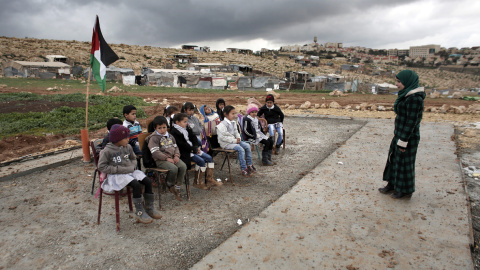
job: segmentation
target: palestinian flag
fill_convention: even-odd
[[[96,23],[93,30],[92,43],[90,62],[94,77],[100,86],[104,93],[106,86],[106,67],[114,62],[120,58],[117,55],[109,46],[104,39],[100,29],[98,14],[96,18]]]

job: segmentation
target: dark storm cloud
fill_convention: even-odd
[[[246,41],[261,38],[276,44],[292,44],[311,41],[314,35],[318,36],[319,42],[338,41],[353,45],[373,46],[393,43],[425,36],[424,32],[401,27],[391,19],[391,24],[385,25],[383,16],[395,16],[399,21],[410,14],[392,14],[387,11],[398,6],[423,1],[419,0],[402,1],[394,0],[352,0],[344,1],[316,0],[294,1],[288,0],[252,1],[228,1],[224,0],[202,1],[193,0],[159,1],[115,1],[111,0],[97,1],[40,1],[36,0],[16,1],[0,0],[0,35],[20,37],[32,37],[71,40],[90,40],[95,14],[99,14],[104,36],[108,42],[145,45],[166,46],[198,42],[208,46],[210,42],[229,40],[235,42]]]

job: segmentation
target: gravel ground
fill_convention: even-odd
[[[279,164],[275,167],[261,167],[255,152],[253,158],[260,172],[254,177],[246,179],[239,176],[239,166],[233,162],[236,187],[228,183],[214,190],[204,191],[192,188],[192,201],[174,202],[172,194],[162,194],[163,218],[147,225],[134,223],[133,213],[129,213],[126,198],[121,201],[121,233],[115,233],[114,199],[105,195],[102,210],[102,224],[96,225],[98,201],[90,193],[91,175],[94,169],[93,164],[84,164],[80,161],[39,173],[0,183],[0,232],[2,236],[0,260],[0,269],[53,268],[57,269],[98,268],[129,269],[133,268],[187,269],[224,241],[241,227],[236,222],[240,218],[245,224],[292,187],[301,178],[341,145],[366,123],[360,120],[317,118],[287,117],[285,121],[287,136],[287,148],[274,158]],[[226,179],[229,170],[220,171],[216,168],[215,177]],[[214,161],[221,163],[220,154]]]

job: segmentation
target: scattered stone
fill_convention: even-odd
[[[287,108],[290,109],[296,109],[296,106],[295,105],[291,105]]]
[[[386,111],[385,107],[380,105],[380,106],[377,107],[377,110],[380,111]]]
[[[322,103],[320,107],[321,108],[327,108],[326,104],[324,103]]]
[[[315,109],[319,109],[320,108],[320,104],[315,104],[314,107]]]
[[[268,94],[272,94],[273,95],[275,99],[279,99],[280,98],[280,94],[275,92],[276,91],[271,90],[273,91],[269,91]]]
[[[347,105],[347,107],[346,105],[344,109],[347,110],[351,110],[352,108],[352,106],[351,105]]]
[[[457,99],[459,99],[463,97],[463,94],[460,92],[455,92],[452,94],[452,98]]]
[[[430,94],[430,98],[440,98],[441,96],[440,92],[433,92]]]
[[[377,109],[377,107],[374,103],[370,108],[371,111],[376,111]]]
[[[336,89],[328,94],[331,96],[347,96],[347,95],[343,93],[337,89]]]
[[[116,86],[114,86],[110,89],[106,91],[109,93],[112,93],[110,92],[117,93],[123,93],[127,91],[122,89],[121,89]]]
[[[300,108],[301,109],[309,109],[311,106],[311,102],[307,101],[301,105]]]
[[[329,108],[337,109],[341,109],[342,108],[341,105],[340,105],[336,102],[334,101],[329,104]]]

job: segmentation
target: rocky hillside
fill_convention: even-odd
[[[167,63],[174,63],[171,59],[174,54],[183,53],[189,53],[198,58],[199,62],[217,62],[227,64],[233,63],[251,65],[255,69],[283,78],[286,71],[305,71],[317,75],[322,75],[336,72],[341,64],[346,62],[331,60],[322,60],[319,67],[304,67],[285,56],[275,59],[271,56],[264,57],[249,55],[243,55],[216,51],[208,52],[185,51],[180,49],[164,48],[145,46],[118,44],[109,44],[121,59],[113,64],[118,67],[134,69],[139,74],[142,67],[159,68],[164,68]],[[14,38],[0,37],[0,62],[7,63],[11,60],[36,61],[44,61],[46,55],[53,54],[65,55],[79,65],[87,66],[89,61],[90,42],[39,39],[27,38]],[[437,88],[453,88],[458,89],[465,88],[480,87],[480,76],[443,71],[436,69],[414,69],[420,75],[421,83],[426,86]],[[385,82],[394,83],[393,77],[388,78],[348,72],[341,73],[351,79],[358,78],[365,82],[381,83]],[[327,66],[326,62],[332,62],[334,66]],[[399,71],[405,67],[395,67]],[[178,67],[185,68],[185,64]],[[176,63],[172,66],[176,67]]]

